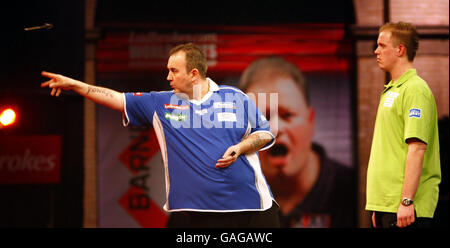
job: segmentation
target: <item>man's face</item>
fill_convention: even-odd
[[[377,42],[377,47],[375,51],[373,52],[376,54],[377,58],[377,62],[380,68],[383,70],[388,72],[391,71],[394,66],[396,61],[397,61],[397,52],[398,46],[394,46],[393,37],[392,39],[391,32],[389,31],[384,31],[379,34]]]
[[[269,149],[259,153],[263,172],[269,181],[279,180],[283,180],[283,178],[297,176],[307,162],[311,151],[311,142],[314,132],[314,112],[312,108],[307,106],[306,102],[303,95],[293,79],[284,76],[282,77],[263,77],[251,84],[246,93],[254,93],[257,98],[258,93],[278,93],[278,115],[278,131],[275,144]],[[271,128],[275,125],[274,120],[274,113],[269,113],[270,105],[266,104],[266,115],[270,121]],[[270,103],[267,96],[266,103]]]
[[[168,62],[167,67],[169,71],[168,74],[167,79],[170,83],[170,85],[174,91],[174,93],[184,93],[191,97],[193,89],[192,80],[192,73],[186,71],[186,67],[185,52],[180,51],[170,56]]]

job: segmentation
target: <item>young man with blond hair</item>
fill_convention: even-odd
[[[375,53],[379,67],[390,74],[392,80],[387,84],[381,96],[376,119],[367,175],[367,193],[366,210],[372,211],[372,223],[374,227],[430,227],[438,199],[440,178],[441,179],[436,105],[434,97],[427,83],[417,75],[416,69],[413,68],[413,62],[418,46],[418,34],[414,26],[407,23],[387,23],[380,28]]]

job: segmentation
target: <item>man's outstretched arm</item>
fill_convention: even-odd
[[[122,112],[124,111],[124,101],[122,93],[106,88],[87,84],[83,82],[61,75],[43,71],[41,75],[47,77],[51,79],[41,84],[41,87],[48,87],[52,89],[51,94],[53,96],[59,96],[62,90],[72,90],[96,103],[100,104],[115,110]]]

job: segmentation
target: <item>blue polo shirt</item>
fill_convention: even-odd
[[[269,123],[257,108],[254,102],[239,89],[229,86],[219,86],[207,77],[210,91],[200,101],[190,100],[183,94],[176,94],[172,91],[143,93],[124,93],[125,107],[124,125],[141,126],[153,126],[159,141],[165,168],[166,184],[166,202],[163,208],[167,211],[200,211],[219,212],[242,211],[261,211],[270,208],[272,204],[273,196],[261,170],[259,159],[257,152],[239,156],[237,160],[227,168],[216,168],[215,165],[229,147],[238,144],[244,137],[257,132],[267,132],[274,138],[260,150],[267,149],[275,143],[275,137],[270,131]]]

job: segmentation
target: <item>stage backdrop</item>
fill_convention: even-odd
[[[208,76],[218,83],[237,86],[242,72],[253,60],[270,55],[278,55],[295,64],[302,70],[308,83],[311,97],[311,104],[316,110],[316,133],[313,140],[325,149],[329,157],[353,169],[351,96],[352,52],[351,42],[345,37],[345,26],[338,24],[311,24],[306,25],[252,26],[185,26],[176,28],[157,25],[148,25],[134,29],[106,31],[104,37],[98,41],[96,58],[97,84],[124,92],[133,92],[170,90],[166,77],[168,52],[173,46],[181,43],[194,42],[203,48],[208,60]],[[166,196],[164,170],[157,140],[153,129],[143,130],[122,127],[121,113],[100,106],[97,108],[99,197],[99,227],[165,227],[168,216],[162,209]]]
[[[7,185],[22,184],[55,184],[60,183],[61,159],[61,136],[57,135],[1,135],[0,152],[0,185],[7,184]]]

